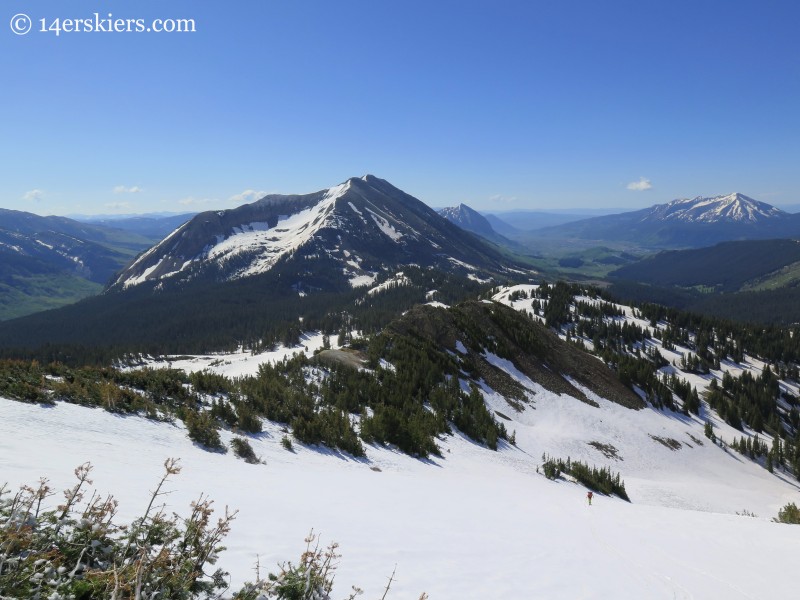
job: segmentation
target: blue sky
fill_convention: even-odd
[[[4,0],[0,38],[2,133],[0,140],[0,206],[43,214],[186,211],[226,208],[254,199],[258,192],[304,193],[330,187],[352,176],[374,173],[435,207],[463,202],[482,210],[622,207],[638,208],[678,198],[738,191],[776,205],[800,204],[800,4],[790,1],[473,1],[306,0],[158,1]],[[115,18],[194,18],[195,33],[42,33],[40,20],[92,18],[95,12]],[[33,31],[15,36],[8,23],[17,12],[31,16]]]

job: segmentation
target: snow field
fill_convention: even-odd
[[[206,370],[231,378],[253,375],[257,374],[259,366],[263,364],[274,364],[298,354],[305,354],[310,357],[314,352],[323,348],[324,334],[317,332],[306,332],[300,338],[300,345],[292,347],[281,346],[274,350],[255,354],[243,349],[237,352],[189,356],[188,355],[152,357],[146,360],[144,365],[136,365],[135,369],[143,366],[154,368],[174,368],[190,373]],[[338,349],[337,336],[330,336],[331,349]]]
[[[220,561],[238,584],[252,576],[256,553],[264,570],[283,560],[295,560],[303,548],[302,539],[312,527],[327,541],[338,540],[342,556],[334,597],[343,597],[353,583],[365,589],[365,598],[378,598],[396,564],[397,578],[388,597],[393,600],[416,600],[423,590],[433,599],[613,598],[622,600],[648,598],[744,599],[790,597],[795,588],[793,564],[798,548],[796,528],[759,519],[683,510],[637,503],[636,485],[628,487],[635,504],[598,496],[590,509],[580,487],[563,481],[557,483],[518,467],[533,452],[523,446],[491,452],[455,435],[442,441],[444,459],[420,461],[387,449],[368,447],[369,463],[296,445],[294,454],[280,448],[280,429],[274,426],[250,442],[267,465],[249,465],[229,455],[209,454],[192,445],[181,427],[64,404],[49,409],[0,399],[0,463],[3,477],[14,486],[46,475],[58,490],[71,484],[72,468],[89,459],[96,466],[92,476],[99,492],[112,492],[121,501],[119,522],[127,522],[142,512],[167,456],[180,456],[183,472],[170,482],[169,509],[184,513],[190,501],[203,492],[215,500],[219,511],[226,505],[240,510]],[[740,480],[727,484],[734,494]]]

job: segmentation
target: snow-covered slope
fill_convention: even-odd
[[[95,465],[94,481],[101,492],[114,492],[121,502],[121,521],[139,517],[166,457],[180,457],[185,471],[170,483],[169,510],[181,511],[202,492],[239,512],[221,562],[237,584],[252,577],[257,555],[263,572],[300,554],[309,529],[341,544],[342,557],[335,597],[344,597],[353,583],[365,589],[367,598],[378,598],[396,565],[390,600],[416,600],[423,590],[433,599],[639,598],[752,599],[788,597],[794,592],[798,528],[769,521],[785,503],[798,501],[798,483],[777,469],[775,474],[704,437],[704,422],[711,419],[717,436],[727,442],[737,433],[705,408],[700,417],[648,408],[634,409],[602,397],[571,375],[560,391],[528,376],[537,366],[499,356],[518,355],[500,335],[487,338],[485,323],[478,318],[452,321],[467,327],[440,347],[441,353],[472,364],[458,376],[464,388],[476,380],[488,406],[514,436],[517,446],[501,443],[496,453],[456,432],[437,439],[442,456],[420,461],[390,448],[366,445],[366,458],[358,459],[325,448],[296,445],[292,453],[283,448],[284,426],[265,421],[264,432],[249,439],[264,464],[250,465],[232,456],[205,452],[190,442],[182,425],[161,423],[61,403],[46,408],[0,399],[0,475],[14,486],[45,476],[58,488],[69,486],[72,468],[90,459]],[[632,503],[597,494],[593,507],[586,504],[584,488],[567,480],[549,481],[541,473],[542,454],[606,467],[621,474]],[[294,350],[282,349],[256,357],[183,357],[171,366],[192,370],[206,367],[229,376],[243,375]],[[496,289],[495,301],[529,313],[533,308],[534,284]],[[434,329],[450,311],[425,307],[412,309],[401,323],[413,322],[414,311],[428,317],[417,330],[451,335],[456,328]],[[641,319],[631,308],[618,305],[614,320],[648,328],[655,335],[664,324]],[[545,352],[550,341],[538,336],[539,360],[556,377],[566,377],[556,356]],[[722,369],[760,372],[765,364],[747,356],[739,365],[725,363]],[[497,391],[510,378],[524,391],[524,399],[510,400]],[[670,363],[691,350],[678,344],[660,350]],[[297,351],[312,352],[322,342],[320,335],[308,335]],[[700,389],[710,380],[667,365]],[[512,311],[486,299],[474,305],[514,315]],[[476,359],[478,354],[492,369],[483,369]],[[375,369],[395,369],[383,360]],[[589,303],[599,301],[587,295],[577,299]],[[223,441],[229,442],[233,434],[223,430]]]
[[[367,598],[378,598],[396,564],[397,571],[389,599],[416,600],[424,590],[434,599],[653,599],[692,598],[699,600],[789,598],[795,589],[796,527],[768,522],[782,503],[797,496],[796,489],[708,444],[672,452],[643,435],[622,443],[617,437],[630,426],[628,415],[645,416],[603,401],[598,409],[565,397],[544,397],[515,425],[518,448],[503,447],[497,454],[454,435],[441,441],[444,458],[421,462],[388,449],[368,447],[368,461],[358,461],[327,451],[296,445],[293,454],[280,447],[281,431],[274,425],[250,442],[266,464],[249,465],[229,455],[209,454],[192,445],[180,427],[60,403],[49,409],[0,399],[0,461],[3,479],[15,486],[46,475],[58,489],[71,484],[71,471],[78,464],[91,459],[96,489],[114,493],[120,501],[120,521],[132,520],[142,512],[166,457],[180,457],[184,471],[169,483],[168,509],[183,512],[201,492],[212,496],[219,511],[225,506],[240,510],[219,565],[231,571],[235,584],[252,578],[257,557],[263,572],[288,559],[295,559],[303,549],[302,539],[312,527],[327,541],[338,540],[343,556],[337,578],[336,597],[343,597],[354,583],[365,589]],[[623,472],[632,503],[601,496],[588,508],[583,488],[566,482],[553,483],[535,472],[541,453],[581,455],[580,439],[613,441],[626,457],[610,464]],[[690,425],[652,412],[639,427],[677,437]],[[732,514],[746,509],[760,516],[755,519]]]
[[[486,272],[503,272],[505,267],[498,253],[450,223],[421,202],[378,178],[367,175],[315,193],[299,196],[272,195],[232,210],[201,213],[141,256],[117,278],[112,288],[123,289],[149,282],[165,285],[200,278],[226,281],[271,272],[281,260],[298,262],[292,273],[298,288],[303,288],[303,278],[311,279],[323,271],[328,279],[336,275],[354,287],[371,284],[380,272],[392,271],[409,263],[452,270],[454,265],[446,259],[453,258]],[[314,283],[305,285],[310,289],[321,286],[318,276]]]
[[[726,374],[738,379],[745,372],[754,379],[758,378],[768,365],[775,373],[780,372],[780,365],[771,364],[744,353],[739,363],[727,358],[719,361],[719,368],[709,368],[707,373],[700,373],[682,367],[686,360],[697,356],[697,349],[678,343],[665,344],[662,340],[670,326],[667,322],[651,323],[629,306],[601,301],[597,297],[577,296],[574,301],[597,306],[604,303],[615,308],[620,316],[606,317],[606,322],[621,326],[633,326],[647,332],[650,338],[632,345],[634,351],[659,355],[667,363],[657,369],[659,376],[665,379],[672,376],[694,388],[701,398],[710,390],[713,382],[719,386]],[[675,418],[684,423],[703,424],[707,421],[713,425],[716,438],[724,445],[729,444],[743,435],[760,438],[771,445],[772,437],[764,431],[757,432],[744,425],[741,431],[733,428],[703,401],[701,403],[699,416],[688,416],[675,413]],[[494,300],[530,315],[534,319],[544,323],[544,317],[534,309],[536,285],[526,284],[499,288],[493,297]],[[779,388],[788,399],[800,396],[800,385],[794,379],[779,380]],[[593,340],[574,335],[573,340],[579,341],[589,349],[593,348]],[[780,410],[784,417],[790,413],[790,406],[783,400]],[[563,340],[567,338],[563,330],[558,333]],[[696,429],[693,435],[702,437]],[[573,304],[571,311],[576,312]]]

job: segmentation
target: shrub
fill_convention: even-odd
[[[188,432],[189,438],[193,441],[207,449],[224,452],[226,451],[225,447],[222,443],[219,434],[216,423],[209,412],[205,412],[199,413],[192,410],[186,410],[184,419]]]
[[[242,431],[255,434],[262,432],[262,424],[260,419],[257,414],[243,403],[238,403],[236,409],[238,417],[238,428]]]
[[[207,572],[225,549],[220,545],[237,513],[228,513],[213,523],[212,501],[202,496],[192,504],[188,517],[167,516],[163,506],[157,506],[165,480],[180,472],[177,459],[167,459],[164,464],[165,470],[142,516],[126,527],[113,523],[118,503],[110,496],[104,497],[87,489],[93,483],[89,478],[92,467],[88,462],[75,470],[77,484],[64,492],[65,502],[55,508],[48,508],[47,502],[54,494],[44,479],[36,486],[24,486],[13,497],[5,484],[0,489],[0,598],[101,599],[140,599],[203,600],[217,599],[228,593],[227,573],[218,568],[212,573]],[[281,564],[279,574],[271,573],[262,579],[258,570],[256,583],[247,583],[232,596],[236,600],[330,600],[339,557],[335,542],[322,550],[317,542],[318,538],[313,532],[306,539],[306,548],[298,562]],[[354,586],[348,600],[352,600],[362,592]],[[386,598],[394,577],[393,573],[382,596]]]
[[[235,514],[227,513],[214,524],[211,520],[212,502],[202,496],[192,504],[189,517],[168,516],[163,509],[155,506],[167,478],[180,472],[177,460],[169,459],[164,463],[165,471],[143,515],[126,528],[112,522],[118,503],[110,496],[105,498],[95,493],[89,495],[91,465],[87,463],[75,469],[77,485],[65,491],[65,503],[53,509],[45,508],[45,503],[53,494],[44,479],[35,487],[23,486],[20,492],[8,499],[6,487],[0,490],[0,546],[3,550],[3,568],[0,574],[0,588],[5,596],[20,598],[130,598],[137,597],[186,599],[216,597],[225,587],[225,572],[219,569],[209,574],[205,569],[215,563],[221,550],[220,542],[228,532]]]
[[[247,439],[235,436],[231,442],[235,455],[243,459],[250,464],[257,464],[259,461],[252,447]]]
[[[609,495],[613,494],[630,503],[630,500],[626,492],[624,483],[619,474],[613,474],[609,468],[605,467],[601,468],[591,467],[587,464],[577,461],[573,461],[568,457],[565,461],[561,459],[556,459],[543,455],[543,468],[545,475],[550,479],[558,479],[562,472],[572,476],[581,484],[594,491]]]
[[[281,440],[281,444],[285,449],[289,451],[293,451],[293,445],[291,439],[286,435],[284,435]]]
[[[790,524],[800,524],[800,509],[793,503],[788,503],[779,511],[778,516],[775,520],[775,522]]]
[[[305,540],[306,548],[297,564],[288,563],[280,565],[280,573],[270,574],[264,579],[258,577],[256,582],[247,584],[234,596],[234,600],[258,600],[272,598],[284,600],[329,600],[333,585],[333,576],[340,556],[336,551],[339,545],[332,543],[324,551],[316,544],[317,538],[312,531]],[[348,600],[354,599],[361,591],[355,587]]]

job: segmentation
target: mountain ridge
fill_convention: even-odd
[[[456,206],[439,209],[437,212],[449,221],[467,231],[469,231],[499,245],[507,247],[516,245],[515,243],[494,229],[487,217],[463,203]]]
[[[580,220],[562,225],[540,229],[536,233],[542,238],[551,238],[634,242],[644,247],[657,248],[701,247],[727,241],[755,239],[787,238],[800,236],[800,215],[787,213],[768,204],[755,200],[739,193],[717,196],[675,200],[640,210]]]
[[[723,221],[734,222],[751,222],[755,223],[763,220],[787,217],[789,214],[769,204],[756,200],[737,192],[731,194],[708,197],[697,196],[691,199],[677,199],[665,204],[656,205],[650,208],[647,218],[653,220],[678,220],[688,222],[700,222],[711,223]]]
[[[357,288],[375,281],[380,273],[397,270],[396,265],[415,264],[465,272],[484,279],[494,273],[507,272],[505,260],[499,253],[441,217],[426,205],[387,182],[370,174],[359,178],[353,177],[334,187],[303,195],[271,195],[233,209],[200,213],[134,261],[109,287],[113,291],[146,283],[166,285],[200,279],[231,280],[274,271],[280,265],[285,266],[298,257],[306,259],[294,275],[298,289],[309,287],[303,272],[316,272],[323,262],[330,278],[338,273],[340,282]]]
[[[113,276],[129,262],[137,252],[151,245],[152,241],[135,233],[111,227],[82,223],[65,217],[41,216],[29,212],[0,209],[0,319],[19,317],[44,309],[58,307],[100,292]]]

